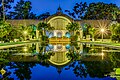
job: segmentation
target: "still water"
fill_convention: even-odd
[[[82,43],[69,43],[71,44],[63,43],[51,43],[53,44],[45,43],[30,43],[32,44],[27,44],[23,46],[8,48],[4,49],[0,49],[0,70],[1,74],[0,75],[0,79],[5,80],[120,80],[120,49],[116,49],[102,46],[86,44]]]

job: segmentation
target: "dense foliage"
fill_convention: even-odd
[[[117,24],[113,24],[110,26],[111,34],[112,32],[111,38],[113,41],[117,41],[120,42],[120,23],[115,23]]]
[[[101,19],[116,20],[118,17],[120,13],[118,12],[120,11],[119,7],[114,4],[111,3],[109,4],[101,2],[95,3],[90,3],[88,6],[86,2],[85,3],[79,2],[81,3],[76,3],[74,7],[73,6],[73,11],[67,10],[65,10],[69,15],[75,19],[87,19],[94,20]]]
[[[9,9],[13,8],[11,7],[12,5],[10,4],[14,2],[14,0],[4,0],[3,4],[4,2],[4,11],[5,13],[9,12]],[[0,21],[3,17],[3,7],[2,0],[0,0]],[[7,16],[7,15],[6,14],[6,16]]]
[[[89,20],[87,19],[94,20],[103,19],[112,20],[116,20],[120,14],[120,8],[114,4],[110,3],[111,4],[100,2],[95,3],[91,3],[87,4],[86,2],[79,2],[81,3],[76,3],[72,10],[65,10],[69,15],[75,19],[82,19]],[[28,0],[20,0],[14,5],[16,6],[10,7],[13,5],[10,3],[14,3],[14,0],[4,0],[4,10],[5,14],[3,14],[3,7],[2,0],[0,0],[0,20],[4,19],[3,18],[3,15],[5,15],[6,19],[35,19],[44,20],[51,15],[50,14],[49,12],[48,12],[41,14],[36,15],[36,14],[31,11],[32,7],[32,3]],[[7,41],[13,40],[16,39],[24,40],[26,37],[26,39],[30,36],[28,35],[32,35],[32,38],[35,37],[35,29],[34,31],[31,27],[25,26],[23,27],[25,28],[20,27],[19,29],[16,29],[16,27],[12,26],[8,23],[4,22],[0,22],[0,40]],[[37,27],[37,28],[42,36],[43,41],[44,40],[47,40],[47,37],[42,35],[45,35],[47,30],[54,30],[54,27],[52,27],[48,24],[44,23],[39,23]],[[120,42],[120,37],[119,33],[120,31],[119,24],[113,24],[111,28],[112,35],[111,38],[113,41],[117,41]],[[93,26],[89,25],[86,24],[86,28],[83,29],[83,37],[84,35],[86,39],[86,35],[91,35],[93,41],[94,41],[95,33],[95,28],[94,30]],[[75,31],[77,31],[82,28],[76,23],[72,22],[67,25],[66,28],[68,30],[73,34],[75,34]],[[25,35],[23,34],[26,29],[27,27],[29,31],[27,32],[30,34]],[[72,39],[75,40],[78,38],[75,36],[71,36]],[[30,24],[29,26],[31,26]]]

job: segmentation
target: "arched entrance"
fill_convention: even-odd
[[[56,42],[60,42],[58,43],[62,42],[66,42],[64,43],[68,42],[66,43],[70,42],[70,34],[68,30],[67,31],[66,27],[70,22],[71,24],[72,19],[66,15],[62,14],[60,15],[54,15],[49,18],[48,19],[47,23],[51,25],[53,28],[54,26],[54,30],[50,30],[50,32],[53,32],[53,37],[49,38],[49,42],[53,42],[51,43]],[[66,32],[67,32],[67,33],[66,34]]]
[[[71,34],[70,36],[70,32],[66,32],[65,35],[67,38],[70,38]]]
[[[57,37],[60,38],[62,37],[62,32],[57,32]]]
[[[67,32],[66,27],[68,24],[69,23],[71,23],[71,21],[67,18],[63,16],[56,16],[54,17],[53,17],[50,19],[49,20],[47,23],[51,25],[53,28],[54,26],[54,30],[52,30],[54,34],[54,36],[58,37],[59,38],[65,36],[65,34],[66,30]]]

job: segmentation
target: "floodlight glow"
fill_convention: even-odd
[[[104,32],[106,30],[102,29],[101,28],[101,32]]]
[[[25,36],[27,33],[27,31],[24,31]]]

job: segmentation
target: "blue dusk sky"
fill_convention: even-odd
[[[72,10],[75,4],[76,3],[83,2],[87,2],[87,4],[94,2],[98,2],[111,3],[115,4],[120,7],[120,0],[28,0],[32,2],[32,12],[33,12],[38,15],[39,14],[45,13],[46,12],[50,12],[50,14],[54,14],[56,11],[60,3],[60,5],[62,9],[64,14],[65,12],[64,11],[67,10]],[[15,0],[15,3],[18,1],[20,0]]]

